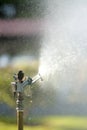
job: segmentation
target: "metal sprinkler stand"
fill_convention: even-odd
[[[17,120],[18,130],[23,130],[23,111],[24,113],[23,102],[24,98],[23,97],[23,92],[25,88],[26,90],[26,86],[29,85],[30,88],[30,85],[34,83],[40,79],[42,80],[41,76],[39,75],[41,74],[39,74],[32,78],[28,77],[25,77],[23,71],[19,71],[17,75],[16,73],[13,77],[15,81],[16,82],[11,82],[13,94],[14,94],[14,98],[16,99],[16,106],[17,116]]]

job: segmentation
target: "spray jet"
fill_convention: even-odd
[[[14,94],[14,97],[17,93],[21,92],[19,93],[23,93],[23,92],[27,85],[31,85],[38,81],[39,80],[43,81],[43,80],[40,74],[38,74],[32,78],[25,76],[24,77],[24,72],[20,70],[18,73],[19,74],[14,74],[13,77],[15,81],[16,82],[11,82],[12,88],[12,90]]]

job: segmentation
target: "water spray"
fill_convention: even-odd
[[[17,116],[17,120],[18,130],[23,130],[23,110],[24,112],[23,107],[23,99],[24,101],[23,94],[25,88],[26,90],[26,87],[28,84],[30,88],[31,86],[31,85],[35,83],[39,80],[43,81],[41,80],[43,80],[40,74],[38,74],[32,78],[25,76],[24,77],[24,72],[23,71],[19,71],[18,73],[13,75],[13,77],[15,81],[13,82],[11,82],[12,87],[12,91],[16,100],[16,104]]]

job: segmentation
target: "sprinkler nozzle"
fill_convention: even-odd
[[[36,76],[32,78],[32,83],[34,83],[40,79],[41,79],[42,82],[43,80],[40,74],[37,74]]]
[[[37,74],[40,76],[41,81],[43,81],[43,79],[40,74],[41,73]]]

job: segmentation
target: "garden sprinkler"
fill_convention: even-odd
[[[26,86],[29,85],[29,87],[32,87],[30,86],[39,80],[43,81],[41,80],[43,80],[40,74],[38,74],[32,78],[25,76],[24,77],[24,72],[20,70],[18,73],[19,74],[14,74],[13,77],[15,81],[13,82],[11,82],[12,88],[13,93],[15,98],[16,98],[16,103],[17,107],[16,105],[17,114],[17,118],[18,130],[23,130],[23,103],[22,102],[24,98],[23,97],[23,93],[25,88],[26,90]]]

